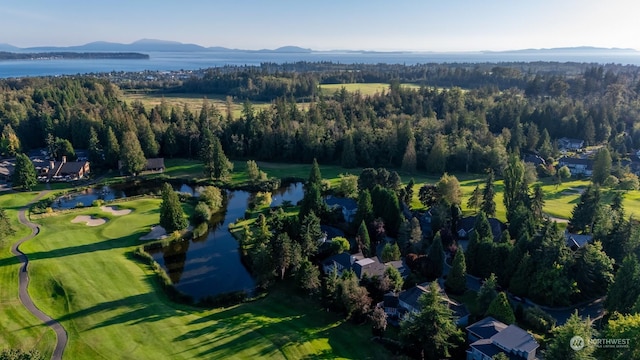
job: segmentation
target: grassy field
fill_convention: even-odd
[[[333,95],[336,91],[340,91],[344,87],[347,91],[352,92],[359,91],[362,95],[369,96],[373,95],[377,93],[388,92],[389,88],[389,84],[385,83],[351,83],[347,84],[321,84],[320,87],[322,94]],[[413,88],[419,88],[419,86],[414,84],[401,84],[402,87]]]
[[[55,333],[45,326],[20,303],[18,295],[18,277],[19,265],[16,258],[10,252],[11,245],[19,239],[29,234],[31,230],[20,225],[17,220],[18,209],[35,197],[35,193],[15,193],[0,196],[0,208],[4,209],[11,220],[13,227],[17,230],[15,235],[9,238],[0,239],[0,349],[7,348],[20,348],[27,351],[36,347],[45,358],[49,358],[55,345]]]
[[[381,346],[370,344],[370,326],[358,326],[342,321],[338,315],[324,311],[314,302],[290,292],[285,287],[276,289],[263,299],[225,309],[205,310],[177,305],[167,300],[159,288],[155,276],[148,267],[133,260],[130,253],[140,244],[138,237],[147,232],[152,224],[157,223],[159,199],[140,199],[121,204],[135,210],[132,214],[119,217],[91,208],[36,220],[42,225],[42,233],[26,244],[24,250],[32,260],[30,294],[41,309],[59,320],[69,332],[69,343],[64,358],[74,359],[119,358],[126,359],[253,358],[336,358],[381,359],[391,357]],[[39,348],[49,355],[53,337],[34,321],[19,321],[2,315],[0,322],[5,328],[0,333],[0,343],[30,347],[40,340]],[[11,268],[18,274],[14,259],[3,254],[1,265],[3,304],[12,301],[16,306],[11,312],[3,305],[3,315],[10,313],[19,314],[21,308],[11,291],[17,293],[17,284],[7,280],[6,269]],[[80,214],[108,218],[107,224],[96,227],[70,223],[71,219]],[[4,205],[13,202],[13,194],[0,197]]]

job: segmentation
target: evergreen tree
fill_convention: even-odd
[[[402,320],[400,324],[400,338],[405,348],[410,349],[415,352],[414,356],[418,356],[425,359],[436,359],[445,358],[451,356],[451,352],[462,340],[462,332],[457,327],[454,321],[453,313],[439,295],[439,288],[436,282],[432,282],[429,287],[429,291],[421,296],[418,300],[420,305],[420,311],[416,313],[408,313]]]
[[[214,136],[213,141],[211,158],[213,162],[213,166],[212,171],[208,174],[211,178],[216,179],[225,179],[232,172],[233,168],[233,164],[229,161],[224,152],[221,144],[218,138]]]
[[[108,126],[106,136],[106,140],[104,150],[105,161],[108,166],[112,167],[116,166],[120,157],[120,145],[114,132],[112,128]]]
[[[479,185],[476,185],[476,186],[472,193],[467,202],[467,207],[471,209],[476,210],[480,207],[482,199],[482,194]]]
[[[291,240],[288,234],[285,232],[277,235],[272,243],[272,255],[276,266],[276,270],[279,272],[281,280],[283,280],[285,275],[285,271],[291,266],[292,256],[293,249]]]
[[[432,279],[441,277],[443,272],[444,266],[444,249],[442,244],[442,240],[439,232],[437,232],[428,253],[428,265],[427,276]]]
[[[593,164],[592,182],[598,185],[602,185],[611,173],[612,164],[612,160],[611,155],[607,147],[604,147],[596,153]]]
[[[356,153],[352,135],[348,134],[344,140],[342,154],[341,159],[341,163],[342,167],[347,168],[354,168],[357,164]]]
[[[477,298],[478,312],[484,314],[488,310],[489,306],[498,295],[497,290],[497,279],[494,274],[491,274],[485,281],[480,288],[477,294]]]
[[[531,280],[534,270],[533,266],[534,266],[533,262],[529,253],[525,253],[521,261],[517,267],[516,272],[512,275],[511,280],[509,284],[509,288],[510,292],[516,295],[521,296],[527,296],[528,294]]]
[[[323,234],[320,225],[320,220],[313,212],[309,212],[302,220],[300,224],[300,241],[303,257],[310,257],[316,254],[318,247],[318,241],[322,238]]]
[[[403,202],[410,208],[413,199],[415,182],[413,178],[411,178],[404,190]]]
[[[124,172],[135,175],[144,170],[146,164],[146,160],[140,144],[136,135],[133,131],[128,131],[124,133],[121,144],[121,151],[120,158]]]
[[[576,259],[573,273],[579,290],[582,297],[589,299],[604,295],[606,290],[613,281],[613,267],[614,261],[603,251],[601,243],[597,241],[592,244],[589,243],[576,251],[575,257]]]
[[[509,325],[515,323],[515,316],[512,308],[505,293],[501,292],[493,299],[489,306],[485,315],[490,316],[504,323]]]
[[[487,178],[484,184],[484,189],[482,189],[482,202],[480,206],[480,210],[489,216],[496,216],[496,203],[494,199],[496,194],[493,184],[494,179],[493,170],[489,169],[487,173]]]
[[[92,167],[99,166],[104,163],[104,157],[103,159],[104,154],[102,149],[100,143],[96,130],[92,127],[91,127],[90,131],[88,147],[88,159],[90,162]]]
[[[463,294],[466,290],[466,266],[464,252],[460,248],[456,253],[453,260],[452,268],[449,273],[445,282],[446,288],[451,292],[455,294]]]
[[[638,259],[633,253],[624,258],[623,262],[615,276],[614,281],[609,288],[605,303],[605,307],[611,314],[615,311],[624,314],[629,314],[633,306],[640,295],[640,265]]]
[[[310,172],[307,183],[308,185],[312,184],[316,184],[321,187],[322,179],[322,178],[319,166],[317,160],[314,158]]]
[[[589,341],[595,333],[592,327],[592,321],[588,318],[583,321],[575,311],[563,326],[555,327],[552,331],[553,337],[547,346],[544,356],[546,359],[589,360],[596,359],[592,356],[595,350],[595,345]],[[583,341],[578,344],[571,342],[579,336]],[[584,345],[580,350],[574,350],[571,346]]]
[[[354,223],[358,224],[364,221],[367,226],[371,226],[375,217],[372,201],[371,194],[368,189],[360,190],[358,198],[358,202],[357,211],[355,215]]]
[[[412,133],[407,144],[405,152],[402,159],[402,170],[411,173],[415,172],[417,160],[415,139]]]
[[[527,194],[522,194],[523,188],[526,188],[525,171],[524,163],[519,158],[516,154],[512,154],[509,158],[508,164],[503,173],[504,181],[504,204],[506,209],[508,222],[511,222],[515,211],[518,205],[522,203],[523,199]]]
[[[411,250],[409,251],[416,253],[423,253],[424,249],[425,249],[423,239],[423,235],[420,223],[418,219],[414,217],[411,219],[410,236],[409,241]]]
[[[19,152],[21,147],[19,138],[14,131],[10,124],[6,124],[3,128],[3,130],[0,136],[0,154],[7,156],[15,156]]]
[[[311,295],[316,293],[320,289],[321,283],[320,276],[320,272],[317,267],[307,259],[303,258],[300,263],[299,268],[296,272],[296,282],[299,288],[307,293]]]
[[[597,214],[600,207],[600,201],[601,195],[598,187],[589,185],[581,195],[578,203],[572,211],[572,217],[569,223],[570,229],[575,232],[592,232],[595,224]]]
[[[428,155],[426,163],[426,168],[429,173],[436,174],[440,174],[444,172],[446,167],[447,155],[447,147],[445,137],[439,134],[435,138],[434,143]]]
[[[300,203],[299,219],[301,220],[311,213],[321,215],[326,213],[326,205],[322,197],[321,192],[320,185],[314,183],[310,183],[305,186],[304,194],[303,198]]]
[[[188,224],[187,220],[184,215],[184,212],[178,198],[178,196],[168,183],[164,183],[161,190],[162,196],[162,202],[160,206],[160,225],[169,233],[186,228]]]
[[[22,188],[25,191],[30,191],[37,183],[37,177],[35,167],[27,155],[23,153],[18,153],[16,156],[16,160],[15,167],[12,180],[13,182],[13,186]]]
[[[374,252],[372,251],[370,238],[368,230],[364,220],[360,224],[357,234],[356,239],[364,256],[368,257],[372,256]]]
[[[536,223],[542,222],[543,218],[544,194],[542,188],[540,184],[535,184],[533,194],[531,201],[531,209],[533,217]]]

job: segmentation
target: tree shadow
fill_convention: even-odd
[[[137,240],[145,233],[143,231],[120,238],[108,239],[93,243],[74,246],[52,250],[28,253],[26,255],[30,261],[41,260],[45,259],[56,258],[93,252],[128,247],[137,244]],[[0,259],[0,267],[14,265],[19,263],[18,257],[13,256]]]

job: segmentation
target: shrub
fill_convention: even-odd
[[[195,224],[199,224],[203,223],[208,222],[211,217],[211,212],[209,207],[206,203],[202,202],[199,202],[194,209],[193,220]]]
[[[555,325],[555,319],[551,315],[547,313],[543,310],[538,307],[532,307],[524,310],[524,322],[533,330],[537,332],[546,333],[550,331]]]
[[[99,207],[105,204],[105,201],[101,199],[97,199],[93,201],[92,204],[93,207]]]

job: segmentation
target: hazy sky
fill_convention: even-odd
[[[465,0],[252,0],[202,1],[190,0],[174,1],[152,0],[1,0],[0,5],[0,42],[22,47],[48,45],[78,45],[97,40],[128,43],[144,38],[178,41],[203,45],[248,49],[274,48],[286,45],[295,45],[320,50],[341,49],[461,51],[470,50],[498,50],[576,46],[616,47],[640,49],[640,25],[638,18],[640,3],[634,0]]]

